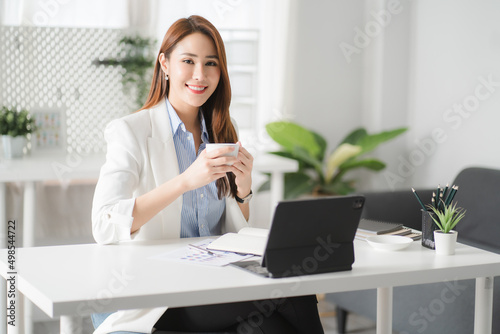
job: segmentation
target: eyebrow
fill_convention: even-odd
[[[198,57],[198,55],[191,53],[182,53],[181,55],[183,56]],[[218,59],[220,58],[216,55],[209,55],[204,58],[209,58]]]

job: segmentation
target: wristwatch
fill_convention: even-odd
[[[251,199],[253,195],[252,189],[249,194],[246,196],[242,198],[241,198],[236,195],[235,196],[236,201],[243,204],[246,203],[248,203]]]

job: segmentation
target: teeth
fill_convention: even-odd
[[[188,85],[189,88],[193,90],[200,91],[204,90],[206,87],[200,87],[190,86]]]

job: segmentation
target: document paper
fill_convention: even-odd
[[[176,250],[156,255],[150,258],[165,261],[175,261],[187,263],[199,264],[215,266],[224,266],[234,262],[237,262],[252,257],[252,255],[245,255],[237,254],[232,252],[216,251],[211,250],[210,253],[194,247],[186,246]],[[193,244],[195,246],[204,249],[215,239],[206,239]]]

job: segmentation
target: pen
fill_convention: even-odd
[[[443,194],[443,198],[445,201],[447,194],[447,192],[449,187],[449,183],[447,183],[444,189]]]
[[[445,202],[445,206],[448,206],[453,200],[458,189],[458,186],[453,185]]]
[[[426,211],[427,211],[427,210],[421,200],[419,196],[416,192],[414,188],[412,188],[412,190],[415,196],[422,207],[423,210]]]
[[[451,204],[455,196],[457,191],[458,191],[458,186],[455,186],[453,190],[454,190],[450,197],[451,197],[449,204]]]
[[[195,249],[203,252],[210,255],[216,256],[218,255],[214,253],[209,250],[192,244],[188,244],[188,246]]]
[[[439,202],[441,191],[439,183],[437,188],[436,195],[436,201],[435,206],[436,204],[436,209],[439,209],[440,202]]]
[[[453,192],[455,186],[453,185],[452,185],[449,190],[444,200],[444,205],[447,206],[449,202],[450,197]]]
[[[445,189],[441,192],[440,207],[443,211],[446,204],[446,201],[448,194],[449,183],[447,183]]]

